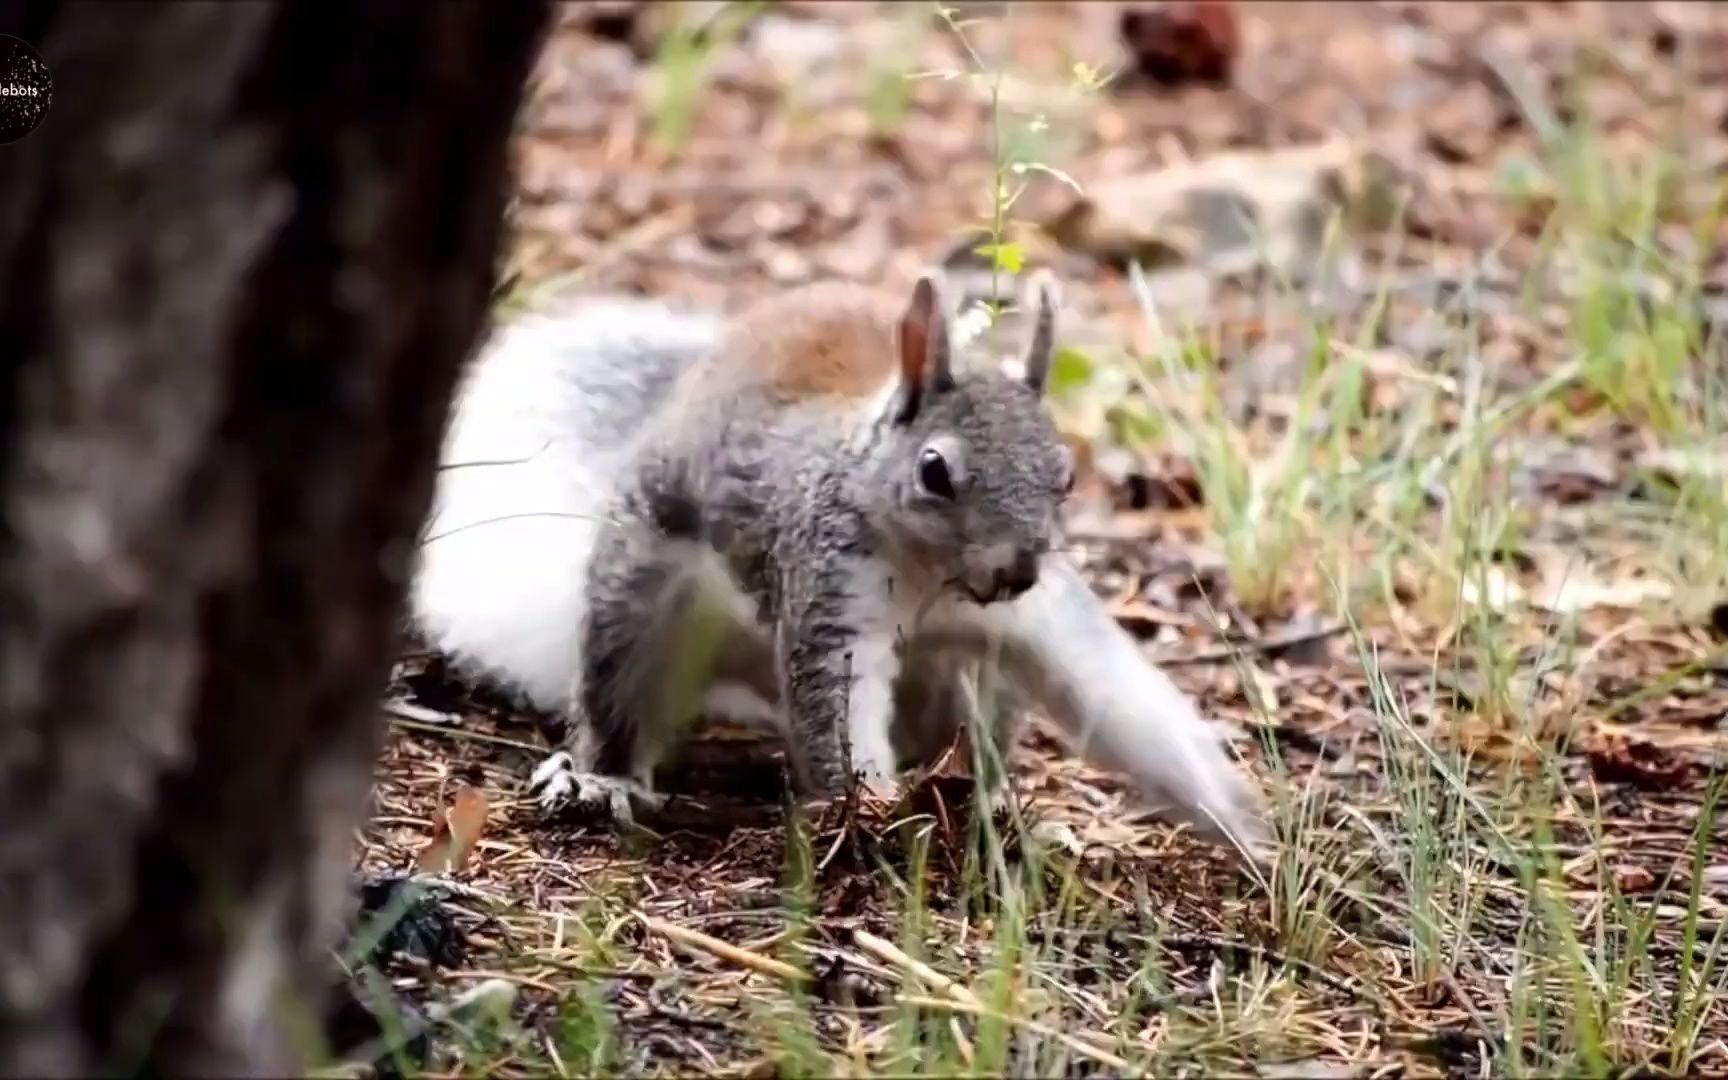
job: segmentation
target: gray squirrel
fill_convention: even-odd
[[[1204,836],[1256,855],[1266,838],[1261,799],[1182,691],[1144,658],[1060,549],[1060,508],[1073,481],[1073,464],[1042,399],[1055,342],[1056,286],[1047,271],[1031,278],[1033,328],[1019,372],[957,370],[938,276],[919,277],[909,301],[843,282],[811,285],[765,300],[730,320],[645,299],[589,297],[560,312],[522,316],[499,327],[472,363],[458,390],[410,595],[411,618],[424,638],[448,658],[567,718],[564,744],[536,769],[529,786],[548,813],[572,802],[601,806],[620,819],[655,801],[652,771],[697,713],[768,725],[784,734],[796,782],[812,794],[834,794],[853,778],[890,797],[906,764],[928,762],[978,713],[980,684],[993,671],[1006,685],[1008,706],[994,711],[991,736],[1005,753],[1027,703],[1049,716],[1088,760],[1126,774],[1145,796]]]

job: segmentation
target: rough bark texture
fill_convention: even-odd
[[[547,14],[544,4],[368,3],[358,4],[0,4],[0,28],[36,43],[56,80],[52,108],[36,133],[0,151],[0,1073],[292,1073],[315,1034],[319,987],[345,910],[352,831],[363,811],[380,724],[376,706],[395,636],[409,548],[429,495],[438,437],[456,374],[483,325],[507,190],[507,139]]]

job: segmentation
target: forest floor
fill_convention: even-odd
[[[962,777],[930,779],[897,817],[846,806],[788,810],[770,748],[708,737],[670,782],[695,810],[643,836],[538,819],[523,787],[546,743],[535,721],[449,683],[423,655],[401,663],[374,814],[357,842],[358,866],[386,884],[454,844],[461,862],[396,928],[378,987],[423,1010],[468,995],[431,1039],[431,1074],[1226,1074],[1277,1077],[1728,1074],[1728,827],[1716,810],[1728,727],[1728,261],[1728,10],[1712,4],[1237,3],[1236,36],[1174,32],[1148,4],[583,4],[564,7],[518,133],[519,184],[505,309],[575,290],[635,290],[729,311],[790,284],[830,277],[902,287],[935,261],[973,283],[1041,264],[1057,270],[1066,300],[1053,403],[1087,463],[1069,521],[1076,552],[1124,625],[1225,730],[1274,804],[1281,849],[1264,875],[1134,809],[1117,778],[1079,765],[1037,726],[1013,750],[1015,814],[975,815]]]

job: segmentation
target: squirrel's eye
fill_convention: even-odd
[[[942,455],[934,449],[926,448],[920,455],[918,465],[918,477],[921,487],[929,493],[948,499],[953,499],[955,494],[948,466]]]

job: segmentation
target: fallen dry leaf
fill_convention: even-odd
[[[1572,613],[1595,609],[1635,609],[1649,602],[1668,599],[1674,594],[1670,582],[1655,578],[1629,576],[1605,580],[1597,576],[1592,567],[1563,552],[1545,548],[1537,557],[1542,579],[1541,585],[1531,593],[1530,600],[1537,607],[1557,613]]]
[[[1515,483],[1532,494],[1552,500],[1562,505],[1573,505],[1599,498],[1614,490],[1621,483],[1612,453],[1598,446],[1568,444],[1559,440],[1526,442],[1511,449],[1507,454],[1515,469]]]
[[[464,786],[457,791],[450,807],[443,811],[435,821],[433,836],[417,858],[417,867],[421,872],[440,873],[454,872],[461,869],[483,832],[489,807],[484,793],[473,786]]]
[[[1498,565],[1488,565],[1478,574],[1472,574],[1463,581],[1461,588],[1461,596],[1465,604],[1487,607],[1491,610],[1504,610],[1523,601],[1525,594],[1523,589],[1504,568]]]
[[[1681,448],[1667,447],[1651,450],[1641,455],[1638,464],[1644,469],[1663,477],[1677,486],[1689,481],[1714,480],[1728,481],[1728,448],[1701,445]]]
[[[1342,1080],[1367,1075],[1368,1070],[1358,1064],[1313,1059],[1309,1060],[1262,1064],[1256,1070],[1257,1075],[1268,1080]]]
[[[1539,606],[1556,613],[1567,613],[1599,608],[1632,609],[1650,601],[1666,599],[1672,595],[1672,588],[1664,581],[1644,578],[1630,579],[1614,582],[1603,582],[1575,577],[1568,577],[1557,581],[1537,594],[1536,601]]]
[[[1599,780],[1607,782],[1629,782],[1641,788],[1665,788],[1679,784],[1690,773],[1691,765],[1663,748],[1647,742],[1635,742],[1620,734],[1604,734],[1586,751],[1593,775]]]
[[[1323,143],[1276,151],[1233,151],[1155,171],[1106,178],[1083,184],[1086,193],[1072,199],[1044,223],[1047,231],[1065,246],[1108,261],[1138,261],[1156,270],[1189,265],[1218,275],[1239,272],[1264,263],[1286,271],[1300,271],[1319,258],[1333,211],[1347,208],[1362,186],[1364,156],[1358,146],[1344,139],[1332,139]]]
[[[1121,12],[1119,26],[1122,40],[1138,74],[1154,83],[1166,87],[1197,84],[1219,87],[1228,85],[1241,45],[1241,36],[1233,6],[1228,0],[1180,0],[1152,6],[1132,5]]]
[[[1630,864],[1623,864],[1615,867],[1613,873],[1616,886],[1621,893],[1644,892],[1654,887],[1655,878],[1651,871],[1641,866]]]
[[[1137,599],[1130,599],[1117,607],[1113,613],[1117,623],[1135,637],[1142,640],[1155,637],[1161,627],[1188,627],[1194,625],[1194,620],[1181,612],[1174,611]]]
[[[1082,857],[1085,852],[1085,847],[1071,826],[1064,822],[1042,820],[1034,823],[1030,830],[1033,837],[1047,846],[1063,850],[1075,857]]]

